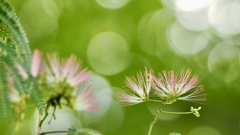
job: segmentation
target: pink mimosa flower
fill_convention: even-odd
[[[74,108],[79,111],[97,111],[99,107],[98,101],[93,91],[92,92],[92,88],[91,85],[89,85],[85,88],[83,88],[79,93],[78,92],[75,100],[75,104]]]
[[[163,74],[159,73],[158,77],[157,77],[152,74],[150,74],[150,76],[152,80],[152,85],[159,97],[166,103],[170,104],[178,100],[184,100],[188,101],[197,102],[206,101],[206,94],[199,94],[204,90],[202,85],[199,84],[199,80],[197,76],[196,75],[192,76],[191,75],[191,71],[187,69],[186,73],[183,73],[183,70],[180,75],[175,73],[173,72],[175,71],[163,71]]]
[[[40,72],[42,68],[42,63],[41,65],[42,59],[41,60],[42,57],[41,52],[39,50],[35,50],[33,53],[33,55],[31,65],[31,73],[33,77],[36,77]]]
[[[62,82],[66,83],[72,87],[73,88],[69,96],[69,92],[66,92],[62,91],[61,96],[67,100],[68,101],[69,101],[70,106],[79,111],[96,111],[98,107],[97,99],[94,93],[91,88],[91,84],[86,87],[84,87],[88,82],[90,80],[91,74],[86,68],[81,70],[80,66],[82,65],[78,63],[76,56],[71,56],[67,59],[59,59],[57,53],[53,53],[55,54],[48,55],[47,64],[45,64],[45,69],[47,73],[47,79],[49,83],[54,85]]]
[[[148,78],[148,73],[147,68],[143,74],[141,71],[137,74],[137,78],[133,77],[126,77],[125,83],[128,89],[124,92],[120,92],[118,95],[118,101],[124,105],[132,105],[144,102],[149,98],[149,94],[151,89],[151,83]]]
[[[31,70],[30,73],[33,77],[35,77],[40,73],[42,68],[41,66],[42,64],[41,65],[42,60],[41,58],[42,56],[39,50],[34,50],[32,58],[30,70]],[[16,63],[16,67],[18,70],[20,75],[25,79],[29,78],[28,77],[27,71],[25,71],[25,70],[21,65],[17,64]]]
[[[80,64],[77,63],[77,59],[76,57],[72,55],[71,57],[66,60],[61,60],[59,59],[57,54],[55,53],[51,55],[48,55],[48,60],[49,64],[45,66],[47,73],[47,80],[51,83],[55,83],[60,82],[65,80],[66,81],[72,86],[75,87],[79,86],[81,83],[89,81],[90,77],[91,77],[91,73],[85,69],[80,70]]]

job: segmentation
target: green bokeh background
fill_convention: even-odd
[[[207,46],[200,51],[192,55],[184,55],[175,51],[171,48],[169,39],[166,38],[169,33],[169,29],[173,24],[180,25],[177,21],[176,14],[159,0],[131,0],[123,7],[116,9],[105,8],[100,5],[94,0],[9,0],[14,7],[26,32],[29,39],[31,50],[38,49],[45,54],[54,52],[58,52],[61,57],[67,57],[73,54],[77,56],[82,61],[83,65],[93,71],[95,75],[107,80],[112,91],[112,98],[111,107],[103,114],[97,117],[91,116],[84,117],[74,113],[81,123],[81,127],[93,129],[105,135],[146,135],[148,130],[149,125],[157,108],[157,104],[151,103],[145,103],[133,106],[121,107],[116,103],[116,93],[123,88],[125,76],[131,76],[147,67],[152,69],[156,72],[160,72],[163,70],[173,70],[180,71],[183,69],[191,69],[193,73],[199,75],[201,82],[204,86],[208,101],[203,104],[188,103],[179,101],[165,109],[183,111],[188,111],[192,105],[194,107],[203,106],[200,111],[201,117],[197,118],[192,115],[171,116],[171,115],[160,114],[159,120],[154,127],[152,135],[167,135],[172,132],[178,132],[184,135],[240,135],[240,110],[239,105],[240,101],[239,52],[239,42],[234,45],[215,47],[221,43],[225,43],[226,38],[221,38],[209,29],[200,32],[210,34]],[[26,118],[22,130],[18,133],[13,133],[14,123],[0,123],[0,134],[4,135],[13,134],[31,134],[32,127],[31,123],[34,109],[30,109],[26,114]],[[182,32],[183,40],[192,37]],[[94,87],[95,91],[98,91],[98,87]],[[237,39],[240,35],[234,35]]]

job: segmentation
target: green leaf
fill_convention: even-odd
[[[8,79],[6,66],[1,57],[0,62],[0,119],[3,120],[9,120],[11,116],[11,105],[9,100],[9,96],[8,93],[9,95]]]
[[[78,132],[75,127],[72,127],[68,129],[68,135],[78,135]]]
[[[20,52],[23,57],[24,62],[29,64],[30,65],[31,52],[28,44],[28,40],[26,35],[21,25],[19,20],[14,11],[13,7],[11,7],[8,3],[3,0],[0,0],[0,21],[3,21],[8,27],[12,33],[16,42],[21,45],[22,49],[23,49],[22,52]]]
[[[46,105],[46,104],[43,99],[42,91],[39,88],[37,83],[37,79],[32,77],[28,79],[30,80],[27,81],[28,87],[27,89],[29,89],[30,97],[31,101],[36,105],[37,105],[40,111],[40,113],[43,113],[41,112],[45,110],[44,109]]]
[[[172,133],[168,134],[170,135],[182,135],[180,133],[174,132]]]
[[[0,46],[1,50],[0,54],[1,56],[5,56],[10,55],[9,57],[15,58],[16,60],[17,55],[14,49],[2,42],[0,42]]]
[[[19,73],[15,66],[14,58],[13,58],[14,56],[11,57],[11,55],[7,55],[7,56],[3,58],[4,64],[5,62],[8,70],[9,76],[13,79],[13,83],[14,87],[19,93],[20,95],[24,93],[28,94],[27,93],[26,83],[25,81]],[[10,54],[12,54],[11,52]]]

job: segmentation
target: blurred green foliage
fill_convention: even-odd
[[[210,34],[212,38],[208,42],[207,46],[200,51],[189,55],[183,55],[175,51],[170,45],[171,41],[167,37],[169,33],[169,29],[173,25],[180,25],[174,13],[162,1],[158,0],[147,1],[143,0],[131,0],[122,7],[117,9],[111,9],[103,7],[97,3],[98,0],[9,0],[14,7],[26,32],[29,39],[31,50],[37,48],[45,53],[50,52],[59,52],[61,57],[66,57],[71,54],[75,54],[83,61],[83,65],[90,68],[96,76],[101,76],[107,80],[110,85],[112,91],[113,99],[109,109],[102,115],[98,117],[85,118],[76,114],[81,122],[81,127],[93,129],[104,135],[145,135],[155,112],[151,111],[156,104],[146,103],[134,106],[124,107],[119,107],[115,99],[116,92],[123,88],[125,76],[135,75],[137,71],[142,70],[146,67],[151,68],[157,72],[173,69],[177,71],[184,69],[191,69],[193,73],[198,75],[208,94],[208,101],[203,104],[180,102],[173,105],[168,109],[188,111],[191,106],[197,107],[202,105],[201,117],[197,118],[194,116],[180,116],[172,118],[167,115],[156,123],[152,135],[166,135],[174,131],[178,132],[184,135],[228,135],[226,134],[237,135],[240,133],[240,109],[237,104],[240,102],[239,51],[239,44],[234,45],[224,45],[216,47],[220,43],[226,43],[228,39],[223,39],[213,34]],[[32,133],[31,125],[33,110],[31,109],[26,115],[25,124],[19,134],[28,134]],[[15,134],[12,130],[14,127],[14,123],[5,123],[0,122],[0,134],[4,135]],[[194,36],[193,34],[185,34],[190,31],[185,29],[185,33],[180,33],[181,38],[187,39]],[[203,32],[209,33],[209,29]],[[95,39],[101,35],[101,39]],[[96,92],[99,89],[95,87]],[[199,34],[198,30],[195,35]]]

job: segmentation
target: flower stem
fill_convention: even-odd
[[[37,134],[41,135],[39,134],[43,123],[47,117],[49,113],[48,114],[48,110],[50,106],[48,103],[45,109],[45,115],[43,119],[41,121],[40,118],[40,112],[39,115],[39,119],[38,128],[37,131],[38,129]]]
[[[58,133],[67,133],[69,131],[53,131],[49,132],[43,132],[38,135],[41,135],[51,134]]]
[[[192,114],[194,112],[173,112],[165,111],[161,110],[161,112],[171,114]]]
[[[155,102],[163,102],[161,100],[157,100],[149,99],[146,101]]]
[[[162,108],[165,104],[163,103],[160,105],[159,105],[158,109],[154,117],[154,119],[150,124],[148,132],[148,135],[151,135],[152,129],[155,123],[157,122],[159,113],[160,113]]]

